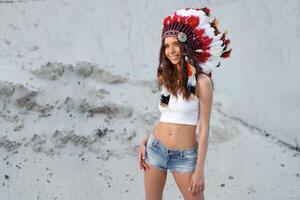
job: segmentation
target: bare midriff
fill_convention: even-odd
[[[172,123],[164,122],[160,122],[155,126],[154,131],[154,137],[156,137],[160,142],[166,146],[171,149],[189,149],[195,146],[197,142],[196,137],[196,125],[191,125]]]

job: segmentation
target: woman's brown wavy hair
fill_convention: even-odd
[[[179,72],[178,73],[176,68],[166,56],[165,54],[165,50],[164,39],[162,39],[162,43],[160,49],[159,61],[159,65],[157,69],[157,82],[159,86],[159,87],[163,85],[171,94],[177,97],[177,92],[183,94],[183,98],[187,100],[191,94],[188,90],[187,88],[188,74],[187,76],[186,62],[184,58],[185,54],[189,58],[192,65],[196,66],[196,62],[194,56],[194,55],[191,49],[187,44],[179,42],[179,44],[181,51],[182,56],[181,61],[181,67]],[[208,75],[203,72],[201,67],[194,67],[196,68],[196,81],[199,74],[203,74]],[[179,80],[179,84],[175,84],[177,80]]]

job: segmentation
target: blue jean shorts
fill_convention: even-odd
[[[182,149],[184,150],[176,149],[171,149],[167,147],[151,134],[148,140],[146,150],[145,162],[150,165],[160,169],[164,171],[177,172],[194,172],[194,171],[196,167],[198,151],[198,144],[197,144],[193,147],[189,149]]]

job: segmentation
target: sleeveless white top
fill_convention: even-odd
[[[182,94],[177,93],[177,99],[174,95],[170,94],[170,97],[169,102],[167,106],[161,106],[159,101],[159,109],[161,113],[160,121],[163,122],[168,122],[181,124],[196,125],[198,124],[199,116],[199,102],[198,97],[193,94],[190,95],[189,100],[184,100]],[[165,90],[165,88],[162,89]]]

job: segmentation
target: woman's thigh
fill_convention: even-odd
[[[150,169],[145,170],[144,175],[144,180],[145,190],[146,200],[160,200],[162,199],[163,191],[166,181],[167,175],[167,171],[162,170],[152,166],[153,165],[148,164],[150,168]]]
[[[204,193],[202,192],[197,193],[196,195],[192,195],[192,192],[188,190],[191,178],[193,173],[185,173],[173,172],[173,175],[176,183],[179,189],[184,197],[185,200],[204,200]]]

